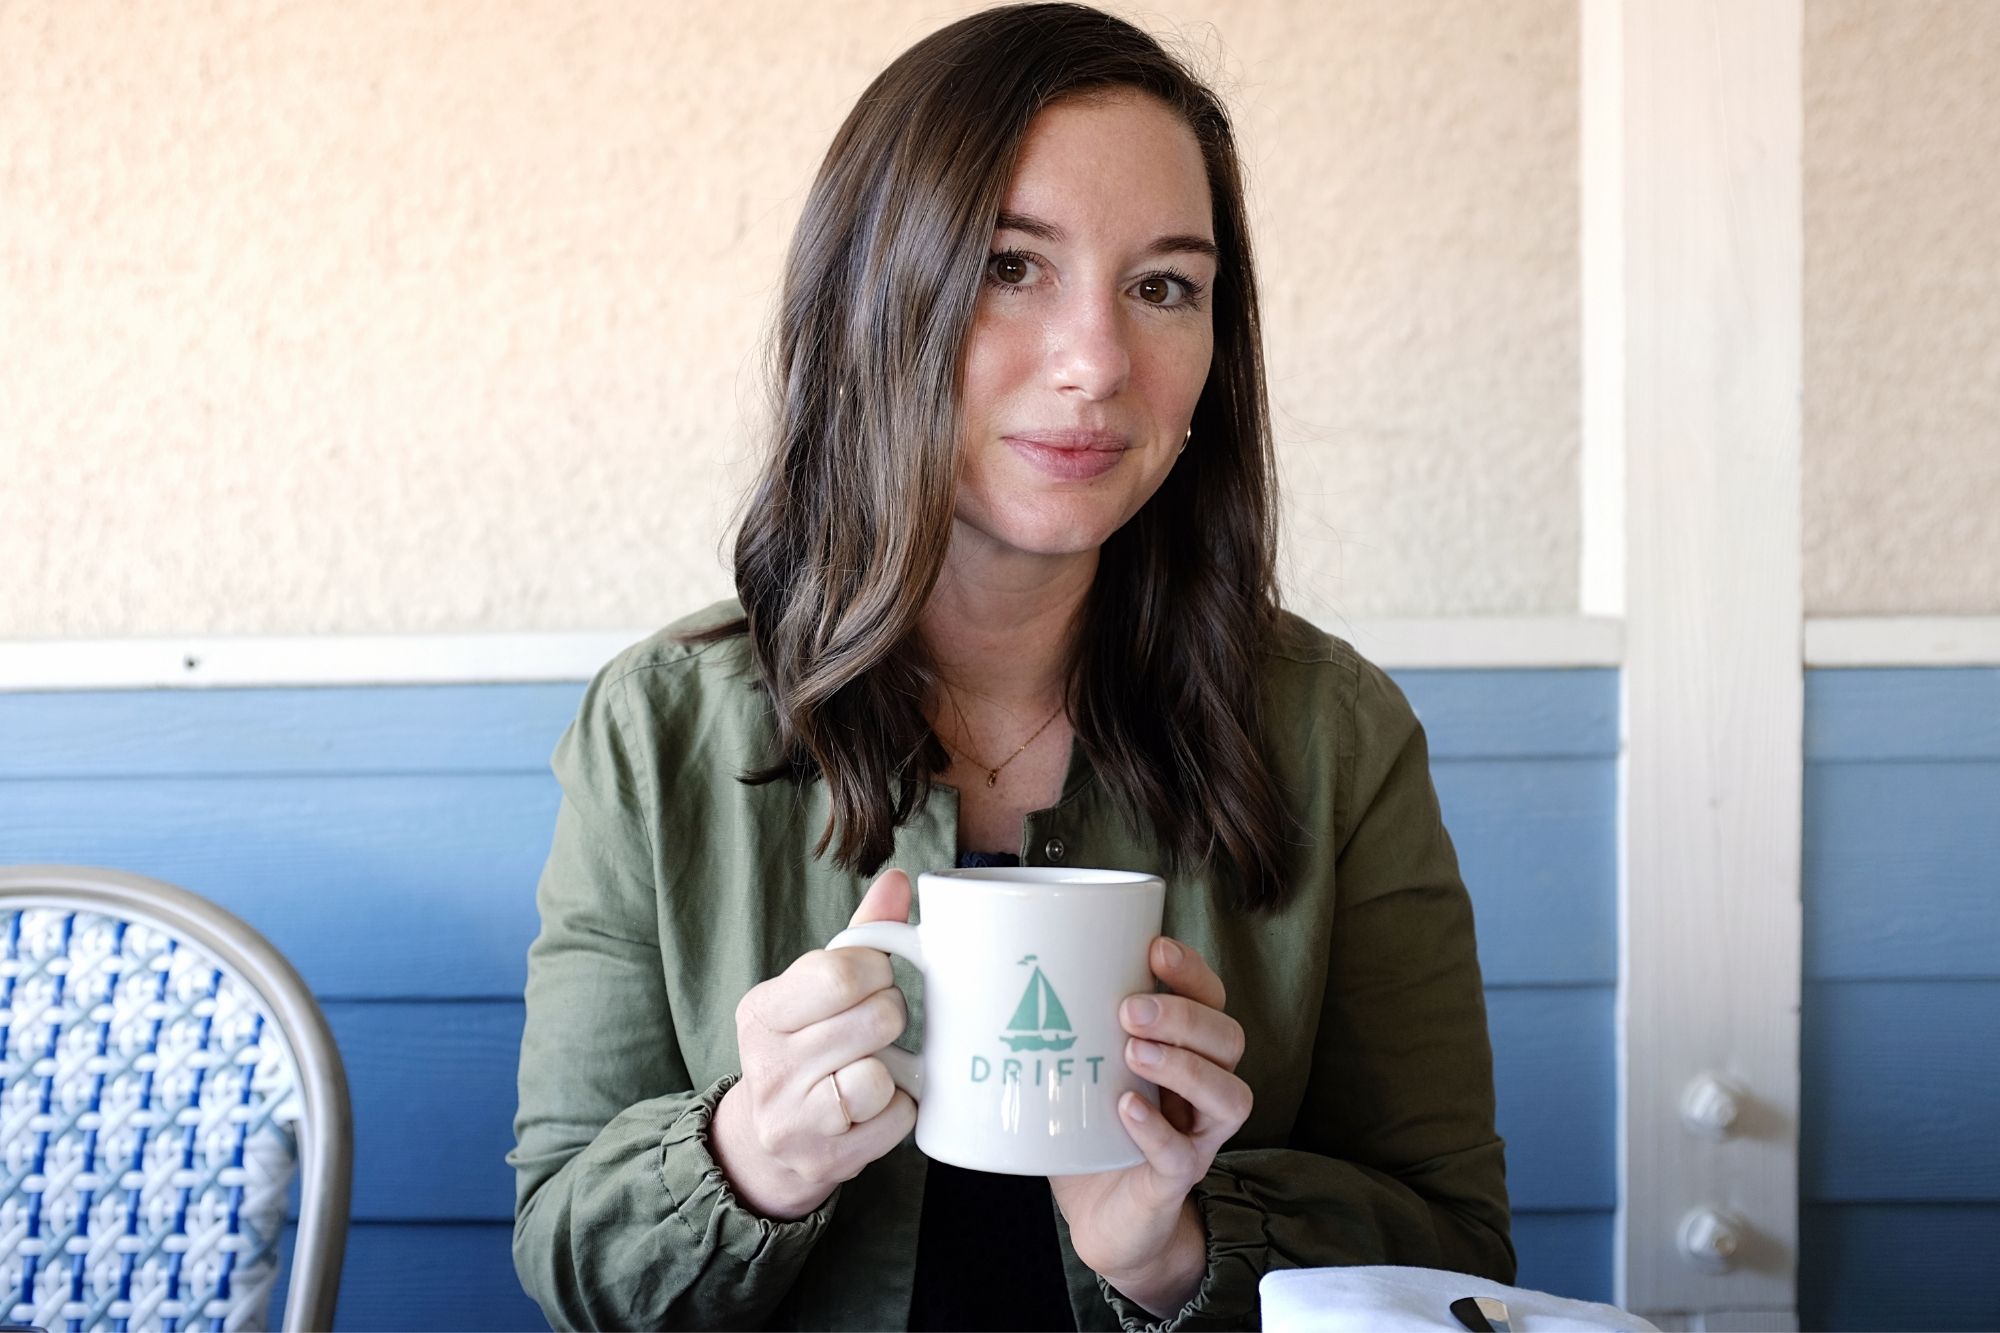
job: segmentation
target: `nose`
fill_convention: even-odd
[[[1131,372],[1130,333],[1115,294],[1078,295],[1065,302],[1051,329],[1050,372],[1058,391],[1078,394],[1090,402],[1113,397],[1124,388]]]

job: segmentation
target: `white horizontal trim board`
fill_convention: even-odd
[[[1384,618],[1321,624],[1330,632],[1347,640],[1367,659],[1387,669],[1563,668],[1620,666],[1623,655],[1623,625],[1617,617],[1528,617]]]
[[[1806,663],[1810,667],[1981,666],[2000,666],[2000,616],[1887,616],[1879,617],[1807,619],[1804,630]]]
[[[271,687],[586,680],[617,652],[651,633],[634,631],[380,635],[238,636],[0,641],[0,691]],[[1388,670],[1619,668],[1624,660],[1624,625],[1618,618],[1586,617],[1364,618],[1326,626]],[[2000,665],[2000,616],[1843,618],[1806,621],[1806,667]]]
[[[613,632],[343,636],[264,636],[0,641],[0,691],[513,682],[587,680],[610,658],[652,631]],[[1371,660],[1390,669],[1513,667],[1617,667],[1621,654],[1621,626],[1614,618],[1362,619],[1329,627]]]
[[[385,684],[526,682],[589,679],[599,667],[645,632],[260,636],[0,641],[0,691],[29,691],[282,686],[347,686]]]

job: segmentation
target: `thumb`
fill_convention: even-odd
[[[907,922],[910,912],[912,891],[908,874],[901,869],[891,869],[879,875],[871,885],[850,921],[850,927],[869,922],[882,921]]]

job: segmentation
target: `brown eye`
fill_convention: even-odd
[[[992,257],[989,262],[989,276],[1004,285],[1017,285],[1026,278],[1026,261],[1021,255],[1001,254]]]
[[[1203,285],[1188,275],[1173,268],[1144,276],[1133,289],[1141,301],[1163,311],[1195,311],[1201,308]]]

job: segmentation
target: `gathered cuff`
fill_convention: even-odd
[[[775,1220],[755,1212],[741,1202],[713,1156],[711,1134],[715,1113],[728,1089],[741,1079],[740,1073],[731,1073],[701,1091],[667,1127],[660,1143],[658,1173],[669,1203],[669,1210],[704,1247],[715,1247],[746,1265],[801,1263],[829,1222],[841,1192],[839,1187],[811,1213],[796,1220]]]
[[[1263,1209],[1249,1194],[1238,1177],[1217,1162],[1193,1190],[1204,1231],[1208,1269],[1191,1300],[1164,1320],[1127,1298],[1100,1275],[1098,1287],[1126,1333],[1194,1333],[1198,1330],[1230,1330],[1251,1328],[1258,1324],[1258,1283],[1270,1250]]]

